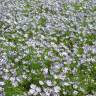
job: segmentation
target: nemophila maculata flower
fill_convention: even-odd
[[[0,3],[0,93],[6,96],[95,96],[96,94],[96,56],[96,11],[95,0],[38,0],[2,0]]]

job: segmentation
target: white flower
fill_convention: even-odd
[[[69,86],[70,84],[66,82],[64,82],[65,87],[66,86]]]
[[[36,85],[32,84],[31,83],[30,88],[35,89],[36,87]]]
[[[41,92],[41,88],[40,88],[33,84],[31,84],[30,87],[31,88],[28,93],[30,95],[36,95]]]
[[[43,40],[45,38],[42,34],[41,37]]]
[[[37,93],[41,92],[41,88],[37,87],[36,88],[36,92],[39,92]]]
[[[34,91],[36,90],[30,89],[28,93],[30,95],[34,94],[36,92]]]
[[[44,59],[47,60],[48,58],[48,56],[44,56]]]
[[[84,89],[80,87],[80,91],[84,93],[86,91]]]
[[[28,36],[28,34],[25,34],[24,37],[27,38]]]
[[[55,85],[54,90],[56,93],[60,92],[61,88],[58,86],[56,86]]]
[[[0,37],[0,40],[7,40],[3,37]]]
[[[45,95],[43,96],[50,96],[50,94],[53,90],[50,88],[44,88]]]
[[[64,80],[65,79],[65,75],[60,74],[58,77],[59,79]]]
[[[73,85],[73,88],[77,89],[79,87],[77,85]]]
[[[65,67],[63,71],[65,72],[63,73],[67,73],[69,69],[68,67]]]
[[[48,68],[44,68],[43,70],[44,74],[48,74]]]
[[[19,83],[21,80],[21,78],[20,77],[16,77],[16,79]]]
[[[46,83],[48,86],[52,86],[52,82],[49,80],[47,80]]]
[[[65,56],[69,55],[65,52],[60,53],[61,56]]]
[[[73,94],[76,95],[78,94],[78,91],[74,91]]]
[[[68,93],[64,91],[63,94],[66,95]]]
[[[8,73],[10,71],[8,69],[4,69],[4,72]]]
[[[0,88],[0,92],[2,92],[4,90],[1,86]]]
[[[58,76],[56,75],[54,75],[54,79],[58,79]]]
[[[10,80],[10,81],[14,82],[15,81],[15,77],[11,77]]]
[[[13,81],[15,82],[12,82],[12,84],[14,87],[18,86],[18,82],[17,81]]]
[[[8,80],[10,78],[8,77],[10,76],[7,75],[3,76],[4,81],[5,80]]]
[[[39,81],[40,86],[41,85],[44,85],[44,82],[43,81]]]
[[[24,74],[21,76],[25,79],[27,79],[27,76]]]
[[[18,62],[20,60],[17,58],[16,57],[15,62]]]
[[[0,81],[0,86],[3,86],[4,84],[4,82]]]

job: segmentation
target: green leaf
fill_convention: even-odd
[[[7,80],[6,82],[5,80],[4,92],[5,90],[5,96],[11,96],[15,95],[15,96],[19,95],[23,95],[24,90],[25,92],[24,88],[18,86],[16,87],[12,86],[11,81]]]
[[[47,21],[45,17],[41,17],[38,22],[38,25],[45,26],[46,22]]]

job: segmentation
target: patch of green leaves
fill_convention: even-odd
[[[23,87],[18,87],[20,86],[16,87],[13,87],[10,81],[6,80],[8,81],[5,81],[4,92],[5,90],[5,96],[14,96],[15,94],[15,96],[19,95],[23,95],[24,90],[25,91]]]
[[[45,25],[47,21],[46,17],[41,17],[38,22],[38,25],[45,26]]]

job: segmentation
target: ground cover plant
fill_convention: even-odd
[[[40,0],[1,0],[0,3],[0,96],[56,96],[96,96],[96,0]]]

